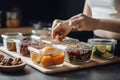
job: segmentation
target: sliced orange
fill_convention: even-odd
[[[39,54],[35,52],[31,52],[30,56],[32,61],[35,63],[38,63],[38,60]]]
[[[43,50],[46,51],[51,51],[55,50],[55,48],[51,46],[46,46],[48,47],[44,47]]]
[[[54,64],[58,65],[56,64],[62,64],[64,61],[64,53],[56,53],[52,55],[53,61],[54,59]]]
[[[53,66],[54,64],[53,60],[51,56],[43,56],[41,60],[40,66],[41,65],[45,67]]]
[[[0,54],[0,58],[4,58],[4,55],[2,54]]]

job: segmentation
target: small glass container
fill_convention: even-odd
[[[51,24],[50,23],[40,22],[36,21],[38,22],[33,22],[32,25],[33,26],[32,33],[34,35],[40,35],[38,36],[44,35],[48,35],[49,37],[51,29],[50,26],[51,28]]]
[[[12,10],[8,11],[7,10],[6,17],[7,17],[6,21],[6,25],[8,28],[11,27],[9,28],[14,27],[20,27],[21,21],[21,13],[19,9],[17,8],[13,8]]]
[[[28,48],[30,51],[30,57],[32,61],[36,64],[41,65],[39,66],[47,68],[54,67],[58,67],[59,65],[59,67],[63,65],[64,61],[64,52],[63,51],[52,46],[44,46],[43,48],[39,49],[37,49],[33,47],[29,46]]]
[[[31,44],[31,40],[30,36],[23,36],[21,40],[15,40],[16,43],[17,53],[23,56],[30,56],[30,51],[28,50],[28,46],[32,45]]]
[[[0,27],[2,27],[2,11],[0,11]]]
[[[95,38],[97,39],[88,39],[88,44],[89,42],[92,46],[93,45],[92,51],[94,52],[92,52],[95,57],[102,59],[110,59],[114,57],[114,49],[117,42],[116,40],[112,39],[101,39]]]
[[[10,51],[16,51],[16,45],[14,40],[20,39],[22,37],[22,33],[18,32],[14,32],[12,33],[6,33],[1,35],[2,39],[3,37],[3,42],[4,48]]]
[[[77,45],[69,45],[67,49],[66,48],[65,57],[65,61],[66,61],[73,64],[79,64],[83,63],[88,62],[91,60],[92,46],[90,44],[84,43],[80,42],[82,43],[78,43]]]

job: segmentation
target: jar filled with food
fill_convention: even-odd
[[[0,27],[2,27],[2,11],[0,11]]]
[[[17,8],[15,8],[11,10],[6,13],[7,14],[6,17],[7,17],[6,21],[6,25],[8,28],[11,27],[9,28],[14,27],[19,27],[21,23],[21,13],[19,9]]]
[[[82,43],[78,43],[77,45],[69,45],[67,49],[66,48],[65,57],[65,61],[66,61],[73,64],[79,64],[83,63],[88,62],[91,60],[92,46],[90,44],[84,43],[80,42]]]
[[[43,48],[39,49],[37,49],[33,47],[28,47],[30,51],[30,56],[32,61],[36,64],[41,65],[39,66],[47,68],[50,67],[48,68],[53,67],[57,67],[55,66],[59,67],[57,66],[62,66],[64,62],[64,52],[59,49],[56,48],[52,46],[44,46]]]
[[[95,57],[103,59],[110,59],[114,57],[114,52],[115,44],[118,42],[116,40],[112,39],[89,39],[88,42],[89,43],[93,45],[92,51],[94,52],[92,52]]]
[[[15,32],[11,33],[6,33],[1,35],[1,36],[3,39],[3,44],[5,48],[6,49],[10,51],[16,51],[16,45],[14,40],[21,39],[22,35],[22,33],[18,32]]]
[[[32,45],[31,44],[31,37],[29,36],[24,36],[19,40],[15,40],[16,43],[17,53],[23,56],[29,56],[30,55],[30,51],[28,50],[28,46]]]

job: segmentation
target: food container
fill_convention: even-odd
[[[76,44],[78,45],[69,45],[66,50],[65,55],[65,61],[66,61],[73,64],[79,64],[83,63],[88,62],[91,60],[92,46],[89,44],[81,42],[81,43]]]
[[[61,42],[57,40],[52,40],[52,44],[61,44],[67,46],[74,44],[80,43],[79,42],[79,40],[77,39],[72,38],[68,37],[66,37],[61,41],[63,42]]]
[[[114,53],[115,43],[116,45],[117,41],[113,39],[89,39],[88,42],[89,43],[93,45],[93,49],[92,47],[93,52],[92,52],[94,56],[95,56],[102,59],[110,59],[114,57]]]
[[[23,37],[19,40],[15,40],[16,43],[17,53],[23,56],[30,56],[30,51],[28,50],[28,46],[32,45],[31,44],[31,40],[30,36],[25,36]]]
[[[14,40],[17,40],[21,38],[22,37],[22,33],[18,32],[15,32],[11,33],[6,33],[1,35],[2,39],[3,37],[3,42],[4,48],[10,51],[16,51],[16,45]]]
[[[52,46],[46,46],[40,49],[37,49],[33,47],[28,47],[28,48],[30,51],[30,57],[32,61],[36,64],[41,65],[39,66],[47,68],[50,67],[48,68],[53,67],[58,67],[59,65],[59,67],[63,65],[64,61],[64,52],[59,49],[56,48]]]

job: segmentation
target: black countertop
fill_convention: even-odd
[[[46,74],[42,73],[43,72],[38,71],[35,69],[27,65],[24,70],[19,72],[13,73],[6,73],[0,72],[0,80],[120,80],[120,63],[113,63],[115,64],[111,64],[102,66],[94,67],[86,69],[80,70],[68,71],[59,73],[49,74],[50,75]],[[5,56],[9,56],[8,55],[0,51],[0,53],[5,54]]]

